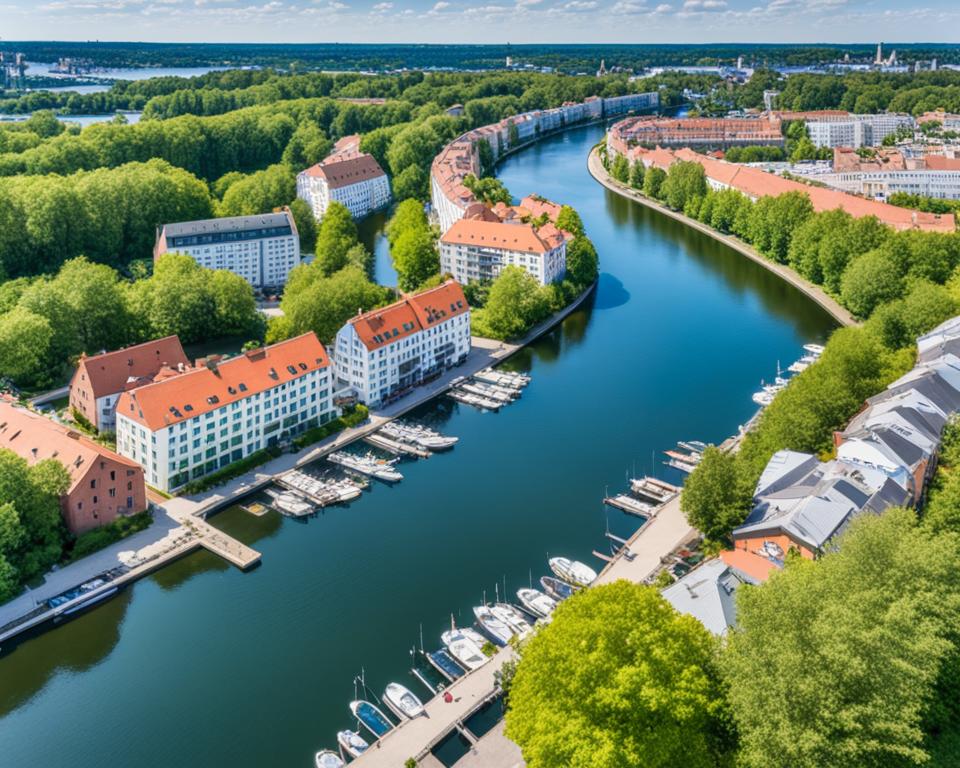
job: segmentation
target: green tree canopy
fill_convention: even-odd
[[[584,226],[581,218],[578,212],[572,206],[566,205],[562,205],[555,224],[559,229],[572,234],[576,237],[584,236],[585,232]]]
[[[711,768],[729,763],[723,690],[715,664],[715,640],[695,618],[678,614],[653,588],[620,581],[584,591],[560,605],[551,621],[525,644],[510,689],[505,733],[519,745],[529,768],[576,766],[586,768],[620,768],[624,766]]]
[[[405,291],[413,291],[431,276],[440,272],[440,259],[432,233],[427,229],[411,229],[402,234],[390,248],[394,267],[397,271],[400,288]]]
[[[669,169],[661,191],[667,205],[675,210],[683,210],[689,201],[696,198],[706,196],[707,188],[705,172],[703,166],[695,162],[679,161],[672,164]]]
[[[667,177],[666,172],[656,166],[652,166],[646,170],[643,185],[643,193],[647,196],[654,199],[660,199],[662,195],[662,187]]]
[[[567,277],[578,287],[585,287],[598,278],[599,257],[593,244],[584,234],[576,237],[567,245],[566,258]]]
[[[342,204],[336,201],[331,201],[325,212],[317,234],[314,263],[324,275],[329,276],[343,268],[348,263],[348,252],[359,241],[356,225],[348,209]]]
[[[549,299],[531,275],[521,268],[514,266],[507,266],[492,284],[483,312],[481,326],[493,334],[494,338],[507,339],[515,337],[549,315]]]
[[[690,525],[700,531],[708,541],[719,544],[727,543],[733,529],[744,522],[750,509],[753,489],[733,454],[725,453],[713,445],[705,450],[702,459],[684,484],[681,499],[681,507]]]
[[[885,249],[876,249],[856,258],[844,272],[841,283],[841,296],[843,304],[856,315],[863,318],[868,317],[879,304],[895,299],[903,294],[904,284],[897,265]]]

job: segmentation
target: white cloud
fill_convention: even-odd
[[[371,10],[375,13],[385,13],[390,10],[393,9],[394,5],[392,2],[379,2],[373,6]]]

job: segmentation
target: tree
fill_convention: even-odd
[[[630,164],[627,158],[621,154],[617,154],[611,165],[610,174],[616,180],[622,183],[628,183],[630,176]]]
[[[549,313],[549,302],[545,294],[532,276],[524,270],[515,266],[507,266],[492,284],[486,304],[483,310],[483,326],[498,339],[508,339],[516,337],[540,321],[546,318]]]
[[[297,127],[283,152],[282,161],[296,173],[321,161],[332,149],[333,144],[316,124],[310,123],[303,123]]]
[[[418,229],[430,229],[424,210],[423,204],[413,199],[407,199],[398,204],[393,215],[386,226],[385,233],[389,243],[393,245],[400,237],[408,231]]]
[[[855,259],[844,272],[841,283],[841,298],[843,305],[856,315],[863,318],[868,317],[879,304],[895,299],[903,294],[904,284],[897,266],[884,249],[876,249]]]
[[[347,265],[347,252],[359,241],[356,225],[348,209],[342,204],[336,201],[331,201],[324,214],[317,235],[315,263],[324,275],[331,275]]]
[[[576,766],[586,768],[617,768],[627,766],[704,768],[728,764],[730,738],[727,732],[723,689],[715,663],[715,641],[697,619],[677,613],[653,587],[621,581],[592,588],[566,600],[556,611],[553,619],[525,644],[511,685],[505,733],[520,746],[529,768]]]
[[[399,287],[405,291],[412,291],[432,275],[440,272],[440,258],[432,234],[428,229],[419,228],[405,231],[391,247],[392,261],[398,275]]]
[[[471,174],[467,174],[463,179],[464,186],[471,191],[478,200],[488,204],[493,204],[501,202],[509,206],[512,202],[512,197],[502,182],[493,177],[478,178]]]
[[[264,328],[262,318],[258,311],[252,287],[243,277],[227,270],[215,270],[208,275],[210,292],[213,300],[214,312],[213,332],[217,335],[232,336],[262,336]]]
[[[643,186],[643,193],[648,197],[655,199],[660,199],[662,186],[667,176],[666,172],[656,166],[652,166],[646,170]]]
[[[16,307],[0,317],[0,372],[21,384],[46,384],[49,377],[46,367],[53,338],[53,332],[50,324],[45,318],[22,307]]]
[[[218,207],[218,215],[223,216],[240,216],[267,213],[278,207],[289,204],[296,196],[296,182],[295,175],[288,165],[278,164],[249,175],[231,184]]]
[[[572,207],[568,205],[563,205],[557,217],[555,224],[560,230],[571,233],[576,237],[584,236],[585,230],[582,220],[578,212]]]
[[[306,201],[298,197],[290,203],[290,210],[297,229],[301,253],[312,255],[315,251],[317,235],[317,223],[312,210]]]
[[[762,254],[780,263],[787,263],[790,242],[794,232],[813,214],[813,207],[808,195],[803,192],[790,192],[774,197],[762,197],[751,207],[749,223],[749,239]]]
[[[389,299],[390,291],[370,282],[364,272],[356,266],[346,266],[331,276],[327,277],[316,264],[298,266],[291,273],[281,304],[285,317],[285,323],[275,326],[272,322],[268,334],[268,342],[313,330],[324,343],[330,343],[344,323],[359,310],[367,311],[381,305]]]
[[[54,291],[69,309],[74,329],[71,335],[77,339],[80,348],[71,350],[72,354],[81,351],[91,354],[107,349],[112,349],[120,345],[129,338],[129,321],[125,295],[116,271],[105,265],[92,263],[82,256],[66,262],[53,280],[41,290]]]
[[[629,180],[629,185],[635,189],[641,190],[643,186],[645,167],[642,162],[638,160],[631,165]]]
[[[188,255],[169,253],[162,256],[156,263],[153,276],[147,280],[139,281],[131,286],[129,298],[133,312],[144,325],[144,336],[155,337],[177,334],[183,343],[192,343],[219,335],[216,326],[217,308],[210,286],[211,271],[202,268]]]
[[[672,164],[669,169],[661,191],[668,206],[675,210],[683,210],[688,201],[706,195],[707,189],[705,172],[703,166],[695,162],[679,161]]]
[[[960,618],[960,575],[955,566],[960,550],[955,534],[931,535],[918,526],[913,511],[890,510],[878,516],[868,514],[854,520],[832,550],[817,561],[795,560],[763,586],[738,592],[738,629],[730,634],[722,660],[741,745],[740,760],[746,768],[839,768],[849,766],[902,766],[925,764],[924,729],[936,721],[937,682],[957,652],[956,627]]]
[[[577,287],[585,287],[597,279],[599,259],[593,244],[585,235],[575,237],[568,245],[566,253],[566,266],[567,276]]]
[[[681,508],[691,526],[699,530],[708,541],[720,544],[728,541],[733,529],[744,522],[749,512],[752,498],[752,490],[748,481],[744,477],[734,455],[722,451],[713,445],[705,450],[701,460],[684,485],[681,498]]]

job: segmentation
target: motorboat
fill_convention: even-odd
[[[547,595],[558,601],[566,599],[579,591],[579,587],[574,586],[554,577],[545,576],[540,578],[540,583]]]
[[[548,563],[551,569],[557,577],[571,584],[578,586],[588,586],[597,578],[597,574],[592,568],[581,562],[562,557],[555,557],[549,559]]]
[[[467,392],[457,389],[453,389],[448,392],[449,396],[459,402],[485,410],[498,411],[503,404],[499,402]]]
[[[362,495],[362,489],[354,484],[345,481],[333,482],[328,486],[336,495],[338,503],[345,503],[353,500]]]
[[[398,482],[403,479],[403,475],[392,466],[397,461],[380,459],[370,454],[359,456],[343,451],[337,451],[327,456],[328,460],[343,467],[365,474],[385,482]]]
[[[272,489],[266,489],[266,493],[273,501],[273,506],[281,513],[297,517],[300,517],[311,514],[314,510],[313,506],[301,496],[297,493],[290,491],[276,491]]]
[[[811,343],[803,345],[803,349],[810,354],[816,356],[822,355],[825,350],[825,347],[818,344]]]
[[[775,397],[775,393],[764,391],[753,393],[752,398],[753,402],[762,407],[766,407],[772,403]]]
[[[799,360],[790,365],[788,368],[788,371],[797,374],[801,373],[809,367],[810,363]]]
[[[420,699],[402,684],[390,682],[386,687],[384,692],[383,701],[390,710],[398,717],[412,719],[424,713],[424,706]]]
[[[337,740],[342,750],[352,758],[356,758],[369,748],[368,742],[362,738],[359,734],[351,730],[345,730],[337,732]]]
[[[451,448],[458,442],[459,438],[446,436],[423,426],[396,421],[384,424],[380,431],[389,437],[402,441],[415,444],[430,451],[443,451]]]
[[[465,670],[451,655],[447,650],[442,649],[425,653],[426,660],[445,678],[451,682],[463,676]]]
[[[363,700],[357,700],[350,703],[349,707],[351,711],[361,724],[363,724],[374,736],[378,738],[384,735],[393,728],[393,724],[380,709],[370,702]]]
[[[320,750],[315,755],[315,768],[343,768],[345,764],[342,758],[337,754],[330,750]]]
[[[496,645],[502,646],[506,646],[516,633],[514,629],[501,618],[492,612],[491,608],[485,605],[473,607],[473,611],[479,626]]]
[[[534,616],[541,618],[545,618],[549,616],[557,606],[557,601],[548,595],[538,590],[531,588],[522,588],[517,591],[517,596],[524,609]]]
[[[491,607],[491,613],[505,623],[520,638],[526,637],[533,629],[522,613],[513,606],[506,603],[497,603]]]
[[[462,630],[455,628],[444,632],[441,636],[441,640],[451,656],[466,670],[474,670],[486,663],[490,659],[482,651],[483,646],[486,642],[479,644]]]

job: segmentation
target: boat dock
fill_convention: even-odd
[[[430,458],[431,452],[418,446],[393,439],[377,433],[373,433],[364,437],[364,440],[375,447],[379,448],[395,455],[408,455],[423,458]]]

